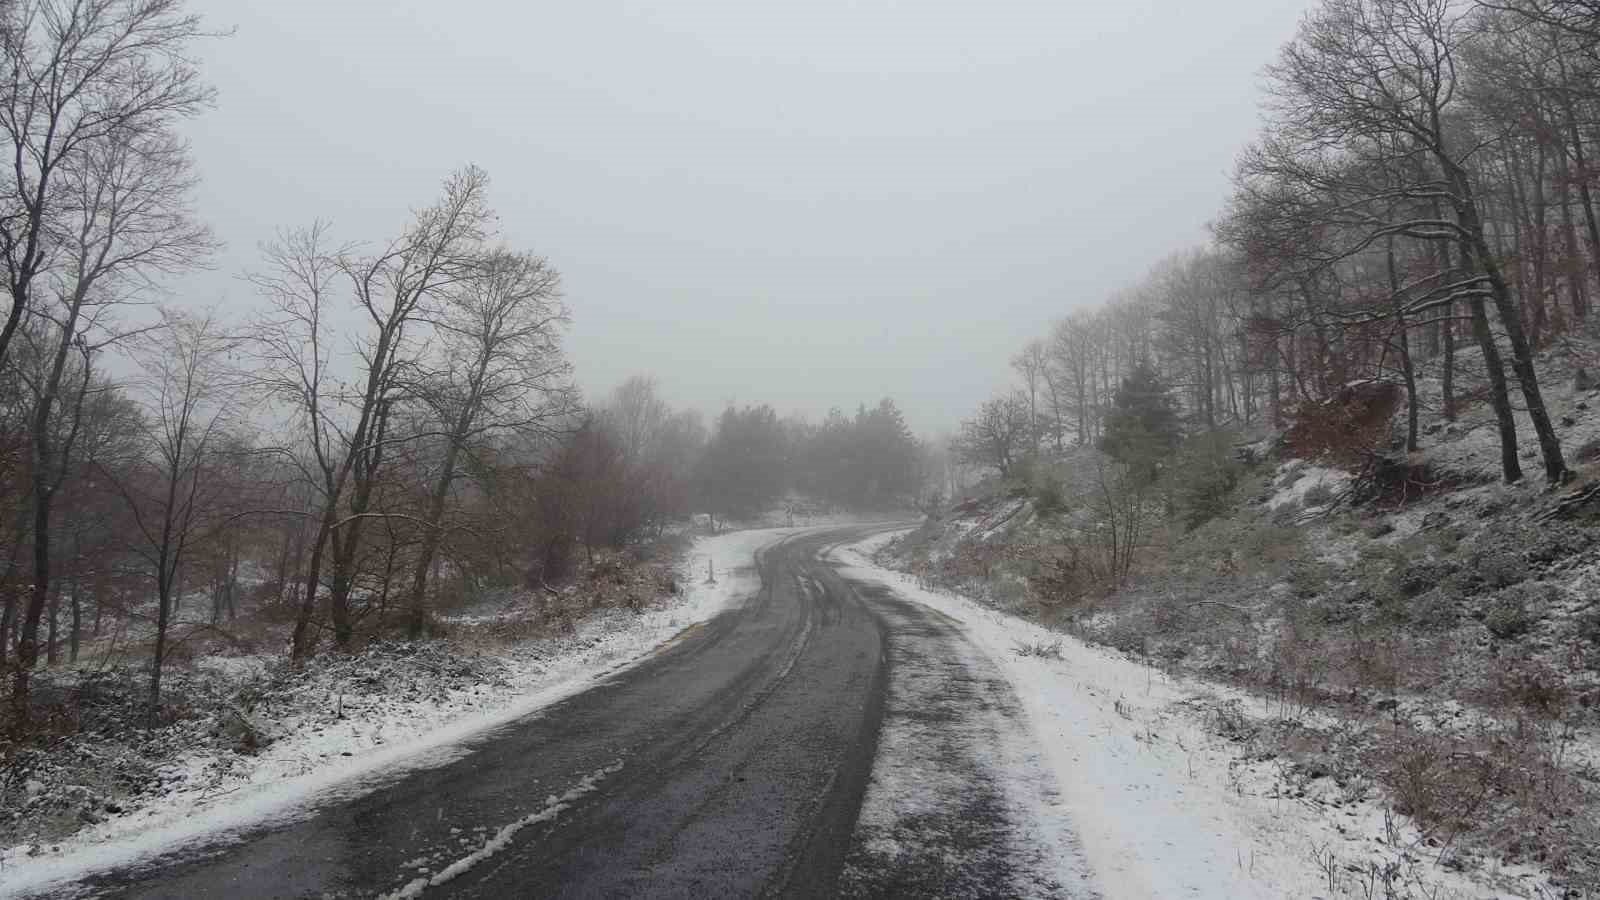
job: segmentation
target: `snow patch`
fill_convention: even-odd
[[[502,660],[511,674],[503,681],[437,696],[385,696],[368,709],[342,708],[342,699],[329,697],[325,715],[278,724],[284,730],[262,754],[252,757],[199,752],[178,760],[166,775],[174,786],[156,803],[87,828],[47,849],[23,845],[0,850],[0,898],[47,893],[94,873],[132,866],[191,845],[223,845],[243,840],[245,832],[301,819],[317,806],[360,796],[409,771],[446,764],[471,752],[470,743],[591,687],[642,659],[692,626],[710,619],[759,590],[760,576],[753,562],[756,550],[802,530],[785,528],[734,532],[698,539],[682,564],[683,598],[665,607],[583,623],[556,655],[508,651]],[[249,658],[202,663],[234,671],[257,665]],[[706,580],[708,567],[715,571],[716,582]]]
[[[531,825],[551,820],[572,806],[573,802],[594,790],[599,782],[622,768],[621,762],[596,770],[579,781],[577,785],[560,796],[549,795],[545,806],[536,812],[520,818],[498,829],[496,833],[471,853],[453,862],[435,874],[414,879],[399,890],[384,896],[386,900],[402,900],[420,895],[427,887],[441,885],[455,878],[504,849],[519,831]]]
[[[1239,747],[1216,734],[1215,711],[1232,707],[1261,720],[1275,716],[1267,701],[1227,687],[1173,677],[1106,650],[957,596],[922,589],[913,577],[878,567],[871,556],[899,534],[891,532],[833,551],[844,578],[887,586],[899,597],[924,604],[960,623],[974,643],[998,664],[1022,701],[1034,738],[1061,793],[1059,806],[1042,805],[1039,814],[1058,818],[1058,828],[1075,832],[1097,887],[1108,897],[1274,898],[1312,896],[1360,896],[1349,873],[1404,862],[1420,896],[1479,898],[1535,894],[1541,876],[1534,868],[1510,867],[1461,874],[1434,863],[1442,855],[1405,823],[1387,815],[1377,800],[1349,801],[1336,813],[1291,789],[1272,765],[1242,758]],[[1061,659],[1017,655],[1015,647],[1060,643]],[[1342,881],[1338,891],[1329,891],[1329,861]]]
[[[1317,487],[1325,488],[1330,496],[1334,496],[1350,484],[1352,477],[1349,473],[1337,469],[1294,461],[1283,465],[1273,484],[1275,492],[1268,502],[1268,507],[1274,510],[1291,503],[1304,506],[1307,494]]]

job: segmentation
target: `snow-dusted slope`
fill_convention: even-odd
[[[1477,871],[1471,879],[1433,864],[1441,853],[1401,823],[1387,821],[1378,802],[1349,798],[1327,803],[1315,796],[1320,787],[1294,783],[1270,763],[1245,759],[1239,747],[1218,734],[1215,717],[1233,707],[1254,717],[1271,718],[1266,702],[1242,693],[1166,675],[1118,655],[960,597],[920,589],[913,578],[876,566],[871,555],[896,535],[890,532],[833,552],[845,578],[887,586],[900,598],[922,603],[960,623],[974,642],[994,659],[1024,704],[1033,732],[1018,753],[1041,752],[1058,783],[1062,803],[1053,809],[1077,835],[1097,886],[1107,898],[1453,897],[1535,896],[1539,875],[1531,870]],[[1047,656],[1018,654],[1019,647],[1046,648]]]
[[[693,624],[710,619],[760,587],[753,559],[757,549],[795,532],[793,528],[734,532],[698,540],[684,562],[681,583],[687,585],[682,599],[665,607],[588,621],[553,654],[523,655],[508,651],[503,660],[510,677],[441,695],[414,691],[397,684],[390,693],[359,708],[344,706],[340,698],[328,697],[329,715],[278,724],[283,731],[259,757],[229,757],[226,772],[219,775],[216,752],[196,753],[180,761],[172,775],[173,785],[160,802],[83,830],[59,844],[41,847],[16,846],[0,852],[0,897],[34,894],[101,869],[125,866],[192,841],[222,839],[242,829],[295,816],[325,800],[360,794],[398,773],[458,759],[473,738],[579,692],[640,659]],[[706,583],[708,562],[714,566],[717,582]]]

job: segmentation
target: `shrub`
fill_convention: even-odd
[[[1403,596],[1409,598],[1418,596],[1438,586],[1455,573],[1457,566],[1447,562],[1422,561],[1408,564],[1396,570],[1393,577],[1394,585]]]
[[[1460,543],[1465,536],[1465,530],[1458,526],[1449,526],[1425,532],[1440,554],[1448,556],[1456,553],[1460,547]]]
[[[1047,643],[1043,641],[1033,642],[1017,642],[1012,649],[1019,656],[1044,658],[1060,660],[1062,656],[1061,649],[1063,643],[1059,640]]]
[[[1219,530],[1217,537],[1220,544],[1233,550],[1236,557],[1266,567],[1284,564],[1298,557],[1303,552],[1306,535],[1299,529],[1283,528],[1262,520],[1255,520],[1239,530]]]
[[[1302,510],[1298,501],[1290,500],[1277,507],[1273,512],[1271,517],[1273,524],[1282,527],[1292,526],[1298,523]]]
[[[1279,490],[1286,490],[1292,487],[1307,475],[1304,462],[1300,460],[1296,460],[1283,469],[1276,486]]]
[[[1503,701],[1512,706],[1548,717],[1557,716],[1563,711],[1570,697],[1570,691],[1563,676],[1538,660],[1524,659],[1497,668],[1498,690]]]
[[[1357,549],[1359,568],[1363,571],[1385,571],[1397,566],[1404,566],[1408,560],[1405,552],[1397,547],[1380,543],[1361,544]]]
[[[1498,589],[1517,584],[1527,579],[1529,572],[1526,560],[1518,554],[1501,551],[1491,551],[1476,555],[1473,561],[1473,567],[1481,581],[1490,589]]]
[[[1416,820],[1419,826],[1427,828],[1445,823],[1450,817],[1452,801],[1457,792],[1457,786],[1451,777],[1452,759],[1448,742],[1440,736],[1414,732],[1402,738],[1398,736],[1388,749],[1386,778],[1394,796],[1397,811]]]
[[[1209,520],[1225,513],[1229,507],[1232,493],[1238,484],[1242,469],[1233,452],[1233,434],[1217,430],[1193,436],[1182,444],[1172,465],[1171,477],[1175,502],[1182,513],[1185,526],[1192,530]]]
[[[1009,577],[996,579],[990,587],[990,598],[993,605],[1001,609],[1009,610],[1018,608],[1025,602],[1027,591],[1024,583]]]
[[[1514,639],[1530,632],[1540,617],[1530,606],[1526,591],[1513,588],[1499,592],[1491,598],[1482,611],[1482,620],[1485,627],[1494,637],[1504,640]]]
[[[1411,625],[1414,621],[1414,611],[1409,599],[1390,588],[1380,588],[1373,592],[1373,620],[1380,625],[1393,627]]]
[[[1600,609],[1594,609],[1579,616],[1575,621],[1575,633],[1578,639],[1592,644],[1596,649],[1600,651]]]
[[[1063,511],[1066,507],[1065,495],[1061,483],[1056,479],[1047,476],[1041,479],[1039,483],[1033,488],[1033,505],[1036,513],[1041,516],[1049,516]]]
[[[1331,568],[1325,564],[1316,561],[1300,560],[1291,567],[1286,580],[1297,597],[1304,599],[1316,597],[1326,591],[1331,577]]]
[[[1021,456],[1011,466],[1007,478],[1008,493],[1014,497],[1025,496],[1038,479],[1037,475],[1045,468],[1036,457],[1029,453]]]
[[[1326,482],[1320,482],[1305,490],[1302,499],[1303,505],[1308,508],[1326,506],[1334,500],[1334,494],[1332,489]]]
[[[1459,615],[1457,606],[1458,596],[1445,588],[1439,588],[1423,594],[1413,603],[1410,618],[1420,627],[1433,630],[1447,630],[1458,625]]]

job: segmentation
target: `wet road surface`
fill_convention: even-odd
[[[820,554],[882,529],[856,526],[806,531],[768,546],[757,557],[763,584],[758,593],[591,689],[476,738],[454,762],[402,774],[359,797],[312,810],[296,822],[263,828],[228,847],[188,847],[132,869],[102,874],[79,886],[91,895],[150,898],[450,897],[1065,896],[1071,887],[1049,877],[1049,857],[1062,851],[1033,841],[993,771],[997,728],[1017,726],[1010,688],[969,649],[950,620],[878,588],[847,583]],[[879,760],[880,733],[893,738]]]

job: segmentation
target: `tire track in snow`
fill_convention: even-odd
[[[840,881],[842,896],[1095,897],[1081,849],[1056,806],[1060,799],[1052,778],[1044,769],[1017,697],[997,665],[960,632],[958,624],[930,609],[898,599],[882,586],[850,583],[887,623],[889,672],[888,701],[872,773]]]
[[[571,807],[576,800],[594,791],[600,781],[623,768],[621,762],[599,769],[582,778],[575,786],[560,796],[550,795],[541,809],[520,818],[498,829],[495,834],[470,853],[457,859],[438,871],[415,878],[399,889],[383,896],[382,900],[409,900],[422,894],[425,889],[451,881],[506,848],[517,833],[528,826],[552,820]]]

